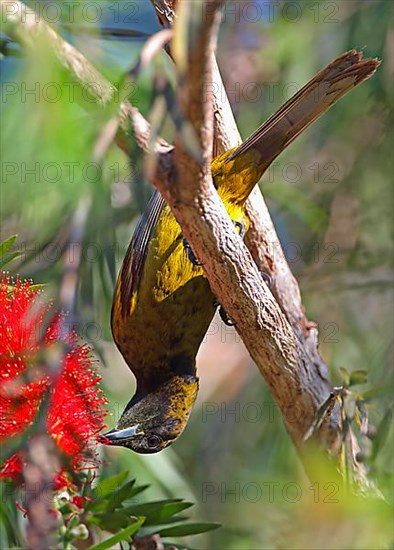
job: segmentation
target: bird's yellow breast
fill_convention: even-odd
[[[182,231],[168,205],[164,205],[150,238],[145,254],[139,286],[131,298],[127,315],[123,315],[120,300],[122,280],[118,280],[113,309],[112,324],[115,341],[134,374],[141,379],[147,376],[164,377],[174,371],[174,362],[185,365],[189,359],[193,363],[202,339],[208,328],[215,311],[214,299],[202,267],[194,265],[190,260],[184,246]],[[231,151],[212,160],[212,172],[215,185],[231,219],[240,223],[247,229],[248,221],[244,213],[243,205],[253,185],[250,180],[258,176],[254,168],[254,158],[253,151],[240,158],[225,162]]]

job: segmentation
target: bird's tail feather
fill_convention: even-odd
[[[344,95],[360,83],[372,76],[381,62],[377,59],[363,59],[363,53],[353,49],[339,56],[323,69],[291,98],[274,114],[226,158],[226,163],[239,157],[252,149],[260,153],[259,170],[261,176],[276,157],[301,133],[324,113]],[[247,197],[250,193],[252,189],[245,189]]]

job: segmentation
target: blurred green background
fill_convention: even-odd
[[[351,48],[364,49],[366,56],[382,58],[382,65],[372,79],[355,89],[291,146],[262,179],[261,186],[292,269],[299,280],[307,313],[320,327],[320,350],[330,367],[333,381],[340,383],[338,368],[368,370],[368,384],[359,391],[379,389],[369,406],[371,424],[378,427],[392,405],[392,209],[393,147],[392,118],[394,37],[392,3],[385,0],[291,2],[265,1],[226,3],[218,48],[219,64],[242,135],[246,136],[334,57]],[[74,99],[68,74],[51,63],[44,43],[22,57],[18,45],[2,41],[1,74],[2,156],[1,240],[17,232],[22,257],[13,272],[47,285],[47,293],[56,298],[64,269],[64,259],[71,220],[82,199],[89,197],[89,211],[84,229],[77,302],[77,331],[95,348],[113,416],[107,420],[112,427],[134,391],[134,380],[112,342],[109,324],[112,292],[116,275],[137,220],[151,192],[138,150],[130,161],[113,145],[102,164],[93,163],[93,149],[105,120],[85,110]],[[354,502],[335,486],[310,486],[267,388],[235,332],[215,318],[198,356],[201,392],[188,428],[175,445],[156,456],[140,456],[124,449],[103,450],[108,473],[127,467],[140,483],[152,483],[151,497],[178,496],[196,501],[195,518],[222,522],[223,528],[187,542],[193,547],[232,550],[274,548],[390,548],[394,538],[389,510],[382,503]],[[134,63],[146,38],[159,28],[150,2],[79,1],[71,15],[68,2],[29,2],[116,85]],[[157,96],[156,77],[164,75],[173,83],[173,67],[163,54],[141,74],[129,97],[149,119]],[[388,501],[392,501],[393,448],[391,427],[367,467]],[[128,39],[102,37],[102,28],[127,30]],[[168,115],[160,121],[163,136],[170,140],[174,130]]]

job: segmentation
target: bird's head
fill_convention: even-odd
[[[182,376],[175,376],[159,386],[155,391],[149,392],[137,401],[134,397],[124,411],[115,429],[105,434],[103,442],[110,445],[127,447],[138,453],[157,453],[175,441],[185,428],[198,392],[198,379],[190,374]]]

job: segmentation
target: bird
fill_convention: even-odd
[[[139,453],[156,453],[172,444],[185,429],[198,393],[199,382],[196,370],[196,354],[217,308],[217,303],[205,275],[170,208],[158,191],[154,192],[136,227],[119,273],[114,293],[111,317],[111,324],[114,341],[136,379],[137,385],[136,393],[128,403],[115,428],[104,434],[105,444],[125,447]],[[363,59],[363,53],[353,49],[337,57],[302,88],[240,145],[214,158],[211,163],[213,183],[229,214],[242,236],[248,228],[248,219],[245,210],[245,202],[256,184],[273,161],[290,143],[346,93],[372,75],[380,63],[379,59]]]

